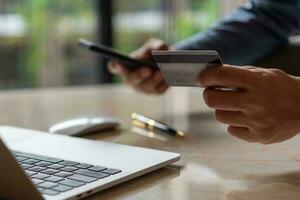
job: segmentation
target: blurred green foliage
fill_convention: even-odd
[[[41,73],[40,69],[46,62],[48,51],[50,41],[53,35],[55,35],[60,21],[67,17],[71,17],[75,20],[81,18],[85,16],[90,16],[91,12],[91,7],[89,3],[85,0],[64,0],[60,1],[46,0],[26,0],[21,3],[16,5],[15,11],[23,16],[26,22],[27,27],[26,48],[20,62],[19,70],[22,75],[23,83],[25,83],[25,87],[31,87],[38,86]]]
[[[166,13],[171,11],[165,8],[168,1],[169,4],[176,3],[176,1],[172,0],[139,0],[141,1],[129,0],[126,1],[122,0],[115,0],[116,4],[115,8],[117,13],[119,12],[127,13],[125,12],[157,10],[156,11],[164,12],[168,19],[164,19],[170,24],[163,27],[158,31],[154,32],[148,32],[140,30],[134,33],[129,29],[125,30],[115,26],[115,47],[123,51],[128,53],[135,49],[141,45],[147,40],[152,37],[160,38],[166,41],[170,44],[173,44],[190,36],[205,30],[212,25],[214,21],[219,18],[219,10],[220,0],[182,0],[182,2],[178,0],[177,3],[183,3],[186,7],[174,15],[174,13]],[[133,6],[133,1],[137,3]],[[173,7],[177,7],[176,5]]]
[[[219,0],[206,0],[202,1],[198,0],[192,0],[190,6],[190,11],[191,11],[196,15],[201,17],[198,23],[194,21],[194,16],[190,14],[190,15],[186,13],[181,13],[181,15],[176,16],[175,22],[176,26],[175,32],[177,33],[176,36],[176,40],[179,41],[184,39],[192,35],[203,31],[207,29],[219,16]]]

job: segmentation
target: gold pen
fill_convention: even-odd
[[[133,113],[131,114],[132,124],[135,126],[142,128],[146,128],[150,130],[152,130],[156,129],[164,132],[171,135],[176,136],[182,137],[186,134],[185,133],[179,130],[177,130],[167,125],[162,123],[146,117],[136,113]]]

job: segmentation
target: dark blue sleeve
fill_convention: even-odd
[[[274,50],[280,46],[288,42],[288,37],[294,33],[299,32],[299,23],[300,11],[299,0],[250,0],[247,4],[239,8],[229,15],[218,22],[208,30],[191,37],[176,45],[176,49],[188,49],[192,50],[209,49],[217,50],[220,54],[224,62],[228,64],[242,65],[251,64]]]

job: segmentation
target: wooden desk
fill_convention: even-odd
[[[142,95],[122,86],[106,86],[104,87],[89,87],[39,90],[5,91],[0,92],[0,118],[1,124],[37,129],[45,131],[52,124],[67,118],[85,115],[110,115],[124,120],[123,130],[87,136],[88,138],[165,150],[178,152],[182,154],[182,161],[173,166],[167,167],[136,179],[122,184],[102,192],[89,198],[89,200],[108,199],[141,199],[145,200],[162,199],[183,200],[187,199],[208,200],[280,200],[287,199],[300,200],[300,138],[297,137],[285,143],[268,146],[247,143],[232,137],[226,133],[226,128],[215,121],[211,112],[203,103],[200,89],[184,89],[178,88],[171,90],[165,95],[159,97]],[[133,111],[141,113],[156,119],[167,121],[175,126],[188,130],[189,134],[186,139],[157,136],[153,138],[141,134],[130,128],[130,115]]]

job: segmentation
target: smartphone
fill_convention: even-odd
[[[127,69],[131,70],[135,70],[139,68],[147,66],[148,67],[154,70],[158,70],[159,69],[156,63],[154,62],[141,60],[133,59],[126,55],[121,53],[116,50],[104,45],[94,43],[85,39],[79,39],[78,42],[79,47],[84,48],[96,53],[102,57],[108,59],[112,61],[117,61],[123,64]]]

